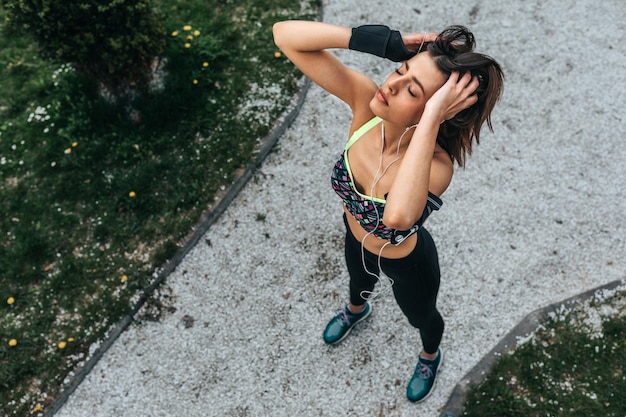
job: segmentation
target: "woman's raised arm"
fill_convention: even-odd
[[[366,76],[345,66],[326,50],[335,48],[348,49],[352,32],[351,28],[321,22],[305,21],[281,21],[272,26],[275,43],[288,58],[308,77],[322,88],[348,104],[353,110],[361,104],[368,102],[377,88],[376,84]]]

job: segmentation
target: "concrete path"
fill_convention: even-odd
[[[345,141],[350,113],[344,105],[313,85],[293,125],[280,138],[277,147],[221,217],[198,242],[159,289],[160,298],[170,309],[158,322],[136,321],[117,339],[56,415],[60,417],[161,416],[201,417],[214,416],[438,416],[456,384],[530,312],[626,276],[626,249],[626,5],[623,0],[565,2],[554,0],[476,0],[472,2],[368,2],[356,0],[325,0],[324,21],[342,24],[384,23],[403,31],[438,31],[450,24],[464,24],[475,32],[479,50],[497,58],[506,72],[505,96],[494,114],[495,134],[485,134],[465,170],[459,170],[444,197],[444,207],[426,223],[439,247],[442,276],[439,307],[447,325],[442,346],[447,355],[435,393],[424,403],[415,406],[404,398],[405,386],[413,371],[420,346],[417,332],[408,325],[389,293],[375,300],[372,318],[354,330],[349,339],[337,347],[326,347],[320,335],[326,323],[347,298],[347,274],[342,259],[343,237],[340,202],[330,187],[329,173]],[[395,64],[353,52],[340,52],[341,59],[381,81],[395,68]]]

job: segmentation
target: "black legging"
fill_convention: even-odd
[[[436,301],[440,280],[440,273],[437,250],[434,242],[431,236],[425,228],[421,227],[418,232],[418,240],[415,248],[408,256],[398,259],[380,258],[380,264],[383,272],[394,281],[393,290],[396,301],[411,325],[419,329],[424,349],[427,353],[432,354],[436,353],[442,338],[444,327],[444,322],[436,307]],[[346,222],[345,254],[347,266],[350,277],[350,302],[357,306],[364,304],[365,300],[361,295],[363,291],[372,291],[378,279],[366,272],[363,266],[361,247],[361,243],[354,237]],[[378,275],[378,254],[374,254],[364,249],[365,259],[367,270]]]

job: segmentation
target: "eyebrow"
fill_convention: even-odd
[[[425,90],[421,82],[414,76],[413,75],[412,79],[420,88],[421,89],[423,94],[425,94]],[[409,69],[408,61],[405,61],[405,65],[407,72]]]

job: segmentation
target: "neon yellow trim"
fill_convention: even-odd
[[[373,202],[385,204],[386,200],[371,196],[360,193],[355,185],[348,158],[347,152],[350,147],[365,133],[383,120],[378,117],[374,117],[354,132],[346,145],[344,155],[344,160],[346,165],[346,169],[348,173],[350,179],[350,183],[352,187],[358,195],[365,199],[369,200]]]
[[[353,133],[346,145],[344,150],[347,150],[364,134],[376,125],[382,121],[382,119],[378,117],[374,117],[374,118],[370,120],[363,125]]]

